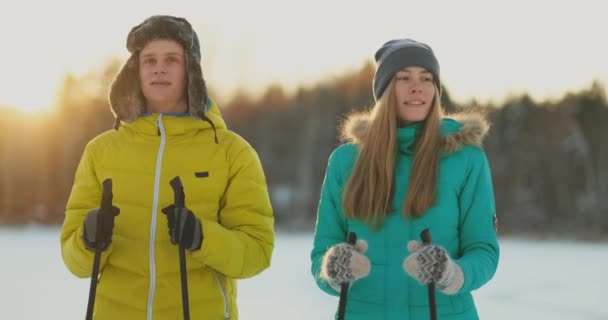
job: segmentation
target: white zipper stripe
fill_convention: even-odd
[[[161,171],[163,155],[166,142],[165,128],[164,128],[162,120],[162,114],[160,114],[156,122],[157,126],[159,129],[161,138],[159,150],[157,156],[154,189],[154,195],[151,218],[150,241],[150,286],[148,295],[147,316],[147,320],[152,320],[154,296],[155,292],[155,235],[157,220],[158,203],[159,199]]]
[[[224,316],[225,320],[230,320],[229,308],[228,303],[227,295],[223,286],[220,281],[219,277],[216,271],[214,270],[213,269],[213,273],[220,289],[221,290],[224,302]]]

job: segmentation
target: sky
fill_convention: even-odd
[[[27,110],[41,110],[52,105],[61,80],[68,72],[80,75],[100,69],[113,58],[127,59],[128,55],[125,45],[127,32],[150,15],[167,14],[185,17],[191,22],[201,39],[203,71],[209,86],[220,96],[215,99],[220,101],[240,89],[255,95],[270,84],[279,84],[290,90],[359,69],[385,41],[396,38],[410,38],[427,43],[432,47],[440,63],[442,80],[455,100],[464,102],[472,98],[483,101],[498,100],[513,94],[527,92],[537,99],[558,98],[566,91],[587,88],[595,78],[608,85],[608,42],[604,40],[608,22],[604,0],[579,0],[439,1],[377,0],[371,1],[319,0],[297,1],[287,0],[225,1],[130,1],[108,0],[97,2],[63,0],[45,1],[24,0],[0,10],[0,39],[2,46],[0,61],[0,106],[18,107]]]

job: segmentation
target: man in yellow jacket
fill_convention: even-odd
[[[110,103],[117,120],[114,130],[103,133],[89,142],[79,164],[61,232],[62,257],[69,270],[78,277],[90,277],[97,245],[102,249],[99,278],[93,319],[182,319],[182,298],[177,240],[169,235],[179,233],[186,251],[190,315],[192,319],[237,319],[236,292],[236,279],[252,277],[269,266],[274,245],[274,221],[263,170],[256,152],[244,139],[227,129],[216,105],[207,96],[206,86],[200,65],[200,47],[197,35],[185,19],[168,16],[152,16],[131,30],[127,39],[127,47],[132,55],[117,76],[110,90]],[[180,176],[185,194],[186,224],[177,231],[172,220],[173,190],[168,182],[176,176]],[[102,221],[98,210],[102,193],[102,181],[112,178],[114,213],[116,218]]]

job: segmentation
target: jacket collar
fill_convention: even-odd
[[[158,121],[161,119],[166,135],[170,136],[186,134],[201,130],[207,130],[214,131],[209,123],[198,118],[193,117],[190,113],[144,113],[131,123],[125,123],[123,127],[148,135],[159,135],[159,129]],[[216,104],[209,99],[210,102],[204,114],[214,123],[217,130],[226,129],[226,125]]]

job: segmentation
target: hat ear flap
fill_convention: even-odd
[[[207,99],[207,90],[206,83],[203,77],[201,66],[197,59],[194,52],[189,49],[186,53],[186,69],[188,70],[187,75],[187,93],[189,112],[193,115],[198,115],[206,111]]]
[[[138,60],[136,56],[132,55],[119,72],[111,86],[109,94],[110,105],[114,114],[117,118],[126,122],[131,122],[144,112],[144,103],[139,80],[139,73]]]

